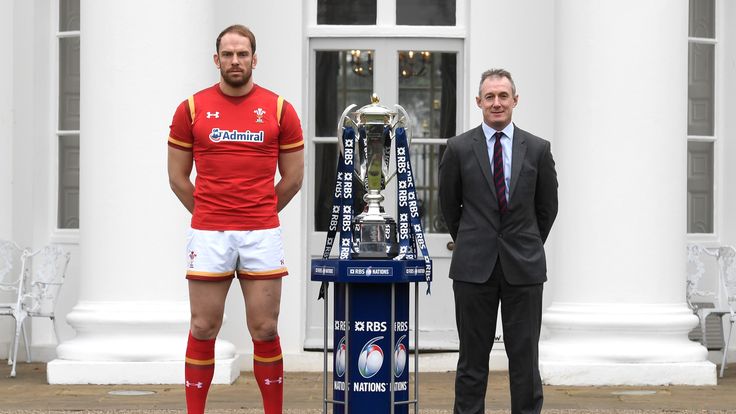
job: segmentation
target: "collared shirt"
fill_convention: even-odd
[[[503,158],[504,173],[506,186],[506,198],[508,203],[510,203],[510,187],[512,156],[512,152],[514,128],[513,122],[512,122],[500,131],[504,134],[501,139]],[[497,131],[483,122],[482,127],[487,143],[487,149],[491,166],[491,172],[494,173],[493,160],[495,140],[496,142],[495,134]]]

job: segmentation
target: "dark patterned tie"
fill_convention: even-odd
[[[495,138],[493,162],[494,168],[494,179],[497,197],[499,205],[499,210],[501,214],[505,214],[507,211],[506,184],[505,179],[503,159],[503,154],[501,142],[502,132],[496,132]]]

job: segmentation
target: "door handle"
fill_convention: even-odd
[[[446,247],[449,251],[453,251],[455,247],[455,243],[453,241],[449,241],[446,245]]]

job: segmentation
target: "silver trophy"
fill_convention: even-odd
[[[407,112],[399,105],[395,105],[393,110],[379,104],[379,98],[374,93],[371,98],[372,103],[352,112],[356,105],[351,105],[345,109],[338,122],[338,143],[341,153],[345,153],[341,137],[344,128],[352,127],[356,130],[355,157],[355,171],[366,192],[363,198],[366,204],[364,210],[353,219],[353,259],[390,259],[398,255],[399,251],[396,220],[386,213],[381,203],[384,199],[382,192],[396,173],[389,175],[389,168],[392,144],[395,138],[396,127],[404,127],[407,131],[407,139],[410,140]]]

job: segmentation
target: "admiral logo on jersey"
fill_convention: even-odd
[[[216,143],[222,141],[229,141],[263,143],[264,139],[264,131],[251,132],[249,129],[243,132],[235,130],[221,130],[218,128],[213,128],[209,136],[210,140]]]

